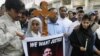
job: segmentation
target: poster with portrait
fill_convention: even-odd
[[[63,34],[59,34],[61,35],[50,36],[44,37],[28,37],[24,39],[26,40],[23,40],[23,45],[25,56],[64,56],[64,41]]]

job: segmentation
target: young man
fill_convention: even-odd
[[[70,19],[66,17],[66,14],[67,8],[63,7],[60,7],[59,10],[59,15],[58,20],[62,21],[63,27],[64,25],[66,35],[65,38],[65,56],[70,56],[71,51],[72,47],[71,46],[68,38],[70,25],[73,23],[71,22],[73,21],[69,20]]]
[[[21,30],[18,24],[19,24],[18,21],[16,25],[16,21],[19,20],[19,18],[21,14],[22,13],[20,13],[23,8],[24,10],[24,4],[19,0],[6,0],[5,3],[6,11],[7,11],[4,15],[0,17],[0,56],[21,56],[23,52],[22,51],[22,47],[20,38],[21,39],[24,37],[22,33],[21,34]]]
[[[44,49],[43,56],[52,56],[52,52],[51,48],[48,47]]]
[[[94,40],[94,36],[92,31],[90,27],[90,19],[88,15],[84,15],[81,22],[80,26],[74,29],[72,33],[69,37],[71,44],[73,48],[72,51],[71,56],[93,56],[93,50]]]

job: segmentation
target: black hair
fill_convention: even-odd
[[[87,14],[85,14],[82,19],[83,20],[87,20],[91,21],[91,19],[89,15]]]
[[[42,51],[41,49],[42,53],[43,54],[45,50],[45,49],[50,48],[52,51],[52,47],[47,45],[48,46],[43,47]]]
[[[23,9],[25,9],[25,7],[21,0],[6,0],[5,3],[6,10],[10,10],[13,9],[17,11],[17,12]]]
[[[73,12],[73,15],[76,15],[76,12]]]
[[[83,10],[79,10],[78,13],[84,13],[84,11]]]
[[[47,11],[51,11],[55,9],[56,8],[51,8]]]
[[[77,7],[76,10],[80,10],[79,9],[83,10],[83,7],[79,6],[81,7]]]
[[[65,8],[67,12],[67,8],[63,6],[59,8],[59,12],[62,8]]]
[[[91,13],[90,16],[96,16],[96,14],[95,13]]]
[[[42,1],[41,3],[40,1],[40,9],[41,7],[43,2],[48,3],[46,1]]]
[[[34,10],[38,10],[35,8],[30,8],[29,11],[29,15],[31,15],[31,14]]]
[[[29,12],[26,10],[25,9],[22,13],[22,15],[29,16]]]

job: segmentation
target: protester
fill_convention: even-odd
[[[0,56],[22,56],[23,52],[22,43],[21,44],[21,39],[25,38],[24,37],[23,33],[22,33],[20,28],[18,24],[16,24],[16,21],[19,20],[20,15],[21,17],[21,12],[24,8],[24,4],[19,0],[7,0],[5,1],[6,13],[4,13],[4,15],[0,17]]]
[[[48,34],[51,35],[55,35],[63,33],[65,33],[65,29],[62,22],[58,20],[58,16],[57,11],[58,10],[54,9],[53,10],[48,17]]]
[[[33,19],[32,17],[29,21],[28,25],[28,29],[26,33],[26,37],[40,37],[41,35],[41,33],[42,29],[41,31],[42,27],[42,23],[40,19],[41,18],[35,17]]]
[[[73,48],[72,51],[71,56],[93,56],[93,50],[94,40],[94,36],[92,31],[90,27],[90,19],[88,15],[84,15],[82,19],[82,21],[79,27],[75,28],[72,33],[69,37],[71,44]]]
[[[20,19],[21,28],[24,34],[25,33],[26,33],[28,26],[28,17],[29,15],[27,10],[24,10],[22,13],[22,15]]]

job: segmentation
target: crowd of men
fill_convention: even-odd
[[[65,56],[100,56],[100,24],[99,26],[100,22],[99,15],[98,11],[93,11],[89,13],[86,14],[83,7],[77,7],[75,11],[68,10],[66,7],[62,6],[59,9],[55,8],[48,8],[48,12],[50,12],[50,15],[48,15],[45,17],[47,21],[46,21],[48,32],[48,36],[51,35],[55,35],[63,33],[65,38]],[[44,17],[45,16],[41,15],[36,16],[35,14],[38,9],[36,8],[31,8],[28,10],[25,9],[25,5],[19,0],[6,0],[4,4],[2,6],[0,10],[0,56],[21,56],[25,53],[23,53],[22,43],[21,41],[27,37],[37,37],[44,36],[42,30],[42,20]],[[40,10],[42,5],[43,6],[45,7],[49,5],[43,5],[43,3],[48,3],[44,1],[43,0],[40,4]],[[45,54],[42,55],[45,56]],[[48,47],[47,49],[49,49]]]

